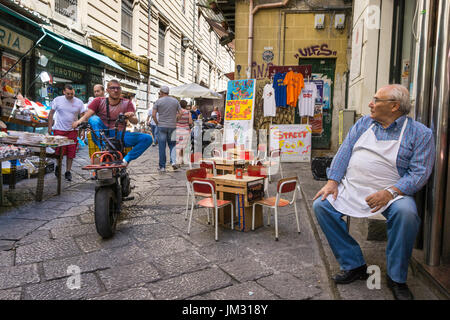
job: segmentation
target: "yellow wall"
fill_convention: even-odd
[[[268,128],[270,120],[262,116],[262,90],[265,84],[270,82],[268,75],[268,63],[263,60],[263,53],[268,49],[274,53],[272,65],[298,65],[300,57],[305,58],[336,58],[336,68],[335,72],[332,123],[331,149],[337,149],[338,111],[344,108],[345,100],[345,80],[344,73],[348,71],[349,67],[347,60],[348,32],[350,16],[346,15],[345,29],[340,30],[334,29],[334,16],[330,13],[325,13],[325,28],[320,30],[314,28],[315,13],[308,13],[290,12],[283,8],[261,9],[254,16],[253,48],[251,72],[250,78],[256,78],[257,82],[254,129]],[[235,43],[236,47],[235,60],[235,79],[247,79],[246,71],[248,66],[248,40],[249,4],[237,1],[236,6],[236,30]],[[275,123],[294,123],[294,116],[295,108],[277,108],[277,116],[271,121]],[[319,50],[323,44],[327,45],[327,49],[336,53],[327,56],[319,54],[304,56],[300,55],[299,48],[305,55],[308,47],[317,46]],[[240,64],[241,72],[237,71]]]

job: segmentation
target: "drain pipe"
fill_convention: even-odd
[[[259,5],[255,7],[253,7],[253,0],[250,0],[249,9],[249,25],[248,48],[248,57],[247,70],[246,70],[248,78],[250,78],[251,74],[251,70],[253,51],[253,18],[257,11],[261,9],[265,9],[276,8],[284,7],[289,1],[290,0],[285,0],[281,2],[266,4]]]

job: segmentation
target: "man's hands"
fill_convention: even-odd
[[[390,192],[386,190],[382,190],[368,196],[365,200],[369,206],[372,210],[370,211],[373,213],[379,210],[389,202],[393,198]]]
[[[134,112],[128,112],[124,113],[124,114],[126,118],[130,118],[134,116]]]
[[[78,127],[81,122],[79,121],[81,120],[76,120],[78,121],[74,121],[72,124],[72,128],[75,129]]]
[[[333,180],[328,180],[327,184],[321,189],[318,191],[313,200],[315,200],[320,196],[322,195],[322,201],[326,199],[328,195],[332,194],[334,199],[336,200],[338,195],[338,182]]]

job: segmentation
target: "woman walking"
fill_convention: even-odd
[[[183,163],[184,151],[186,148],[190,139],[190,127],[194,124],[191,116],[189,110],[187,110],[187,103],[185,100],[181,100],[180,105],[182,109],[180,115],[180,112],[177,116],[176,133],[176,151],[177,167]]]

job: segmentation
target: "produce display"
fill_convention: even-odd
[[[16,131],[9,130],[8,133],[2,132],[0,134],[0,142],[6,143],[25,144],[36,144],[50,146],[58,146],[60,145],[74,143],[73,140],[67,138],[63,136],[54,136],[28,132]]]
[[[4,159],[10,157],[23,156],[27,156],[31,154],[31,150],[28,148],[19,147],[15,146],[7,145],[0,144],[0,159]]]

